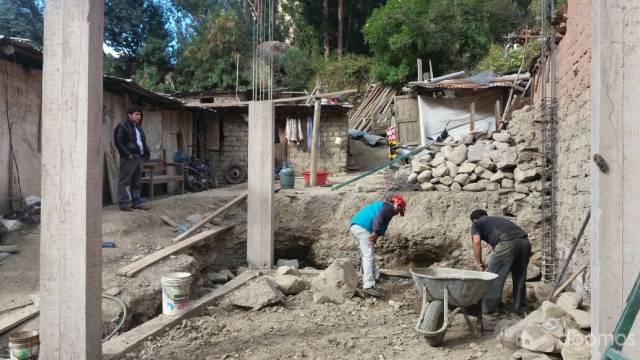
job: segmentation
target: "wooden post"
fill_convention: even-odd
[[[609,171],[605,174],[592,161],[590,166],[591,189],[591,263],[589,267],[591,278],[591,330],[592,358],[599,359],[617,322],[640,269],[640,241],[638,237],[640,230],[640,181],[640,164],[638,135],[640,131],[640,104],[637,100],[640,68],[640,8],[634,3],[621,0],[593,0],[592,7],[591,98],[592,103],[591,138],[591,155],[600,154],[609,165]],[[628,359],[640,358],[640,319],[637,318],[623,350]]]
[[[475,101],[473,101],[470,106],[470,131],[474,131],[475,129]]]
[[[311,156],[310,165],[310,186],[313,187],[317,185],[317,166],[318,152],[319,128],[321,116],[321,102],[320,98],[315,100],[314,108],[313,131],[312,136],[310,156]]]
[[[417,61],[417,67],[418,77],[417,81],[422,82],[423,80],[423,70],[422,59],[418,58]]]
[[[273,266],[274,249],[273,245],[274,227],[273,201],[274,187],[274,150],[275,109],[273,103],[268,101],[250,102],[249,107],[248,162],[247,237],[247,261],[250,269],[269,269]]]
[[[42,200],[43,204],[40,249],[40,359],[101,359],[101,342],[102,330],[101,307],[102,276],[101,269],[101,217],[103,152],[102,148],[103,0],[47,0],[45,9],[42,120]]]
[[[430,77],[429,81],[430,79],[431,81],[434,77],[433,69],[431,60],[429,60],[429,67],[430,73],[429,71]]]
[[[500,131],[502,118],[501,109],[501,102],[500,100],[496,100],[495,106],[496,130],[496,131]]]

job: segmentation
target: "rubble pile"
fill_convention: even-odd
[[[540,178],[538,159],[538,148],[530,143],[524,135],[516,137],[508,130],[490,134],[486,132],[473,132],[468,134],[460,140],[454,140],[451,136],[441,143],[434,144],[430,150],[426,150],[419,154],[411,161],[410,172],[406,171],[400,173],[407,174],[407,183],[417,185],[415,190],[451,192],[468,191],[472,192],[491,191],[515,192],[514,198],[517,201],[540,192],[540,184],[534,181]]]
[[[559,354],[563,359],[576,360],[585,360],[591,357],[588,333],[591,326],[589,312],[580,309],[582,302],[582,295],[575,292],[568,292],[560,295],[556,303],[545,301],[539,309],[531,313],[524,319],[499,331],[498,340],[501,344],[518,350],[512,355],[512,359],[552,359]]]

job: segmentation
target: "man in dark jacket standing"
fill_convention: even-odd
[[[513,285],[513,307],[516,312],[522,311],[526,305],[526,279],[531,247],[527,234],[518,226],[506,218],[494,216],[488,216],[485,210],[479,209],[473,211],[470,216],[472,223],[472,243],[476,268],[480,271],[488,271],[499,275],[493,283],[489,292],[485,297],[483,303],[483,313],[490,313],[494,312],[501,295],[508,274],[511,273]],[[483,262],[482,256],[481,241],[486,241],[494,250],[487,268]]]
[[[142,162],[149,159],[150,153],[146,143],[145,135],[141,125],[142,119],[142,109],[138,106],[132,105],[127,110],[127,118],[117,125],[114,131],[114,141],[120,155],[120,163],[118,188],[119,206],[122,211],[131,211],[135,209],[147,210],[149,208],[142,204],[140,200],[142,169]]]

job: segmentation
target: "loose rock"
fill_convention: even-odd
[[[561,353],[563,360],[587,360],[591,359],[591,346],[588,337],[584,335],[581,331],[570,329],[567,333],[565,342],[563,347]]]
[[[445,163],[441,163],[434,171],[433,169],[433,176],[439,178],[445,176],[449,174],[449,170]]]
[[[258,310],[264,307],[280,302],[284,301],[284,296],[275,283],[264,277],[262,277],[255,281],[247,284],[235,292],[232,293],[229,300],[230,304],[244,308],[250,308],[254,310]]]
[[[432,176],[432,171],[430,170],[426,170],[424,171],[418,175],[417,174],[417,179],[418,183],[422,183],[421,184],[430,180]]]
[[[291,275],[298,276],[299,274],[298,269],[294,268],[296,267],[288,266],[278,266],[276,270],[276,276],[283,275]]]
[[[425,191],[430,191],[435,190],[435,186],[429,182],[425,182],[420,185],[421,189]]]
[[[532,169],[524,171],[520,170],[520,168],[516,168],[514,172],[514,177],[517,182],[528,182],[533,181],[539,179],[539,174],[537,169]]]
[[[445,156],[440,152],[438,152],[434,157],[434,158],[430,163],[431,166],[435,168],[444,163],[446,160]]]
[[[453,178],[450,176],[447,176],[440,178],[440,183],[444,185],[450,186],[453,182]]]
[[[494,161],[498,169],[503,170],[510,170],[515,168],[517,164],[518,156],[517,151],[515,147],[507,147],[505,148],[492,151],[490,154],[491,159]]]
[[[469,162],[480,162],[483,158],[487,157],[491,149],[491,144],[479,141],[475,144],[468,147],[467,158]]]
[[[458,192],[462,191],[462,187],[460,183],[454,182],[451,186],[451,191],[454,192]]]
[[[476,164],[467,162],[460,165],[459,169],[458,167],[458,172],[459,174],[463,173],[465,174],[469,174],[473,172],[477,165]]]
[[[491,182],[500,183],[505,177],[503,172],[499,170],[491,176],[490,179]]]
[[[497,141],[500,142],[504,143],[508,143],[511,141],[511,137],[508,132],[495,132],[497,133],[493,133],[492,138]]]
[[[307,289],[309,285],[305,280],[297,276],[291,275],[279,275],[274,278],[274,281],[282,292],[287,295],[295,295]]]
[[[478,192],[484,191],[486,190],[486,186],[481,185],[483,184],[475,183],[471,183],[463,187],[464,192],[465,191]]]
[[[582,302],[582,294],[575,292],[566,292],[559,295],[556,304],[566,311],[568,312],[579,308]]]
[[[294,269],[299,269],[299,263],[298,259],[278,259],[276,263],[277,268],[278,267],[283,266],[290,266],[296,268]]]
[[[413,184],[411,183],[416,183],[418,179],[418,174],[417,174],[413,172],[408,176],[407,181],[408,183]]]
[[[469,174],[465,173],[461,173],[454,177],[453,181],[463,186],[467,185],[470,181],[470,177]]]
[[[448,175],[452,177],[456,176],[457,175],[459,170],[457,165],[450,161],[448,161],[445,163],[448,169]]]
[[[443,192],[450,192],[450,188],[447,186],[443,184],[436,184],[435,186],[436,190]]]
[[[533,351],[549,353],[560,352],[561,346],[557,339],[546,331],[542,325],[538,324],[530,324],[524,328],[520,337],[520,344],[522,348]]]
[[[571,316],[581,329],[590,329],[591,327],[591,318],[589,313],[585,311],[577,309],[575,309],[568,312],[570,316]]]
[[[352,297],[357,287],[357,276],[356,271],[352,263],[347,259],[336,259],[332,264],[319,275],[313,279],[311,285],[314,292],[322,295],[330,302],[341,304]]]
[[[479,177],[485,179],[490,179],[493,174],[491,171],[481,166],[478,166],[474,171],[475,174]]]

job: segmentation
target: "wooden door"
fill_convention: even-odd
[[[411,145],[420,145],[420,135],[418,105],[416,95],[407,95],[405,96],[396,96],[394,103],[394,111],[398,128],[398,131],[400,144]]]

